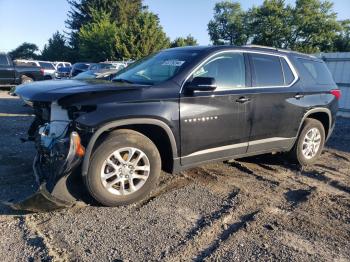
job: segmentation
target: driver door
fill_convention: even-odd
[[[186,92],[185,84],[180,100],[180,122],[181,144],[181,165],[188,165],[227,157],[246,153],[248,146],[249,134],[251,125],[248,116],[251,111],[249,96],[246,92],[247,80],[251,77],[247,77],[246,57],[243,53],[235,52],[224,52],[211,58],[196,70],[191,77],[189,81],[196,77],[210,77],[215,78],[217,86],[216,91],[202,91]]]

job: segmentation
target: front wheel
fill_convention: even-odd
[[[318,158],[321,154],[324,146],[325,140],[325,131],[323,126],[321,122],[315,119],[306,119],[303,125],[302,129],[298,138],[295,145],[290,153],[293,160],[304,166],[313,164]]]
[[[132,204],[146,198],[157,184],[161,169],[161,159],[157,148],[152,141],[140,133],[130,130],[119,130],[106,138],[98,147],[93,154],[88,173],[84,179],[87,188],[91,195],[100,203],[106,206],[116,206]]]

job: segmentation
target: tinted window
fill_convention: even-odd
[[[226,90],[245,87],[245,68],[244,57],[242,53],[233,53],[229,54],[221,54],[216,56],[197,70],[192,77],[211,77],[215,78],[217,85],[217,90]]]
[[[292,83],[293,82],[295,77],[294,76],[291,69],[290,68],[288,64],[285,59],[281,58],[282,65],[285,79],[285,84],[288,85]]]
[[[46,69],[54,70],[55,69],[53,65],[51,63],[45,62],[39,62],[40,67]]]
[[[77,69],[83,69],[81,70],[88,69],[89,68],[89,64],[85,64],[79,63],[81,64],[76,64],[73,66]]]
[[[334,84],[334,82],[331,74],[324,62],[312,60],[304,59],[299,59],[304,70],[305,71],[307,72],[308,76],[309,76],[307,80],[311,80],[319,84]]]
[[[274,86],[284,86],[284,79],[281,65],[279,57],[277,56],[258,54],[250,54],[252,63],[253,73],[253,86],[259,87]]]
[[[0,64],[3,65],[8,65],[9,64],[5,55],[0,55]]]

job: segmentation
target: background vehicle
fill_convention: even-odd
[[[55,61],[57,62],[53,62],[53,64],[56,70],[57,70],[62,67],[64,68],[73,66],[70,64],[72,63],[66,62],[59,62]]]
[[[123,63],[113,62],[102,62],[104,63],[100,63],[92,64],[90,65],[89,70],[96,71],[110,69],[115,69],[120,70],[126,67],[127,66]]]
[[[70,77],[73,77],[77,75],[82,72],[87,71],[90,65],[90,63],[76,63],[72,65],[72,68],[70,73]]]
[[[12,61],[12,59],[8,55],[4,53],[0,53],[0,85],[4,86],[9,85],[9,86],[14,85],[27,83],[29,82],[42,80],[44,79],[43,72],[40,71],[40,67],[35,66],[31,65],[18,65]]]
[[[55,77],[59,79],[64,78],[69,78],[72,67],[68,66],[69,67],[58,67],[57,71],[56,69]]]
[[[24,60],[20,59],[15,61],[23,65],[29,65],[36,66],[40,67],[45,80],[50,80],[55,78],[55,74],[56,70],[52,62],[46,61],[28,60]]]
[[[38,83],[19,89],[16,93],[36,106],[36,118],[29,132],[29,138],[37,141],[38,155],[33,165],[43,174],[40,181],[46,181],[45,197],[49,198],[46,191],[53,194],[53,202],[57,204],[57,198],[69,203],[69,189],[63,190],[62,186],[68,183],[70,174],[82,163],[82,175],[88,190],[95,199],[104,205],[111,206],[130,204],[145,198],[156,186],[161,169],[173,173],[207,162],[278,152],[289,152],[291,159],[301,165],[307,165],[315,162],[332,132],[341,94],[323,61],[308,55],[271,48],[251,46],[241,47],[218,46],[214,47],[198,47],[176,48],[162,51],[133,64],[118,73],[112,83],[97,81],[51,81],[49,90],[42,89]]]
[[[44,76],[46,80],[54,79],[55,77],[56,69],[52,63],[50,62],[42,61],[38,61],[39,65],[42,69],[44,73]]]
[[[104,70],[100,70],[96,71],[90,70],[83,72],[72,78],[72,79],[79,80],[92,79],[107,80],[111,81],[116,75],[119,70],[117,69],[102,69]]]

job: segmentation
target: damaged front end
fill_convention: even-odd
[[[38,186],[38,191],[21,202],[9,204],[11,207],[17,210],[40,211],[49,211],[61,208],[70,207],[77,201],[76,197],[74,197],[73,174],[83,159],[85,152],[84,146],[82,145],[80,136],[76,129],[73,122],[68,115],[67,111],[54,102],[49,105],[34,105],[36,113],[36,117],[28,132],[28,140],[34,141],[36,146],[37,152],[33,164],[33,168]]]

